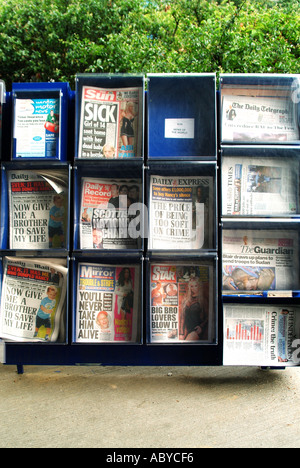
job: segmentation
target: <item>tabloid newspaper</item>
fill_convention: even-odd
[[[213,201],[215,198],[213,194],[213,177],[209,176],[195,177],[173,177],[151,176],[150,193],[150,202],[149,219],[150,233],[149,246],[153,249],[178,249],[183,250],[204,249],[213,248],[213,218],[214,214]]]
[[[246,295],[264,295],[265,291],[270,296],[292,295],[292,291],[299,290],[299,236],[298,232],[292,230],[288,231],[283,231],[263,230],[259,231],[245,230],[232,230],[224,229],[223,234],[223,294],[233,294],[238,295],[244,292]]]
[[[67,274],[66,261],[57,259],[29,259],[4,257],[0,320],[0,334],[1,338],[14,341],[44,341],[55,342],[65,339],[65,316],[67,281]]]
[[[299,130],[296,111],[297,107],[290,97],[263,97],[241,96],[228,96],[223,96],[222,119],[222,141],[229,141],[260,142],[275,142],[282,143],[299,140]]]
[[[104,179],[82,178],[82,190],[80,220],[80,249],[138,249],[141,241],[140,235],[137,226],[141,223],[140,214],[140,201],[142,197],[142,192],[141,181],[137,179],[128,180],[114,179]]]
[[[80,121],[78,157],[84,159],[106,159],[133,158],[142,156],[142,143],[143,103],[142,88],[130,88],[108,89],[86,86],[84,86],[82,90],[81,112]]]
[[[40,171],[14,170],[8,171],[9,210],[10,220],[10,228],[9,237],[11,249],[38,249],[65,248],[66,240],[66,233],[68,218],[68,176],[66,172],[62,170],[49,170]]]
[[[260,159],[254,158],[246,158],[224,157],[222,163],[222,197],[223,201],[222,210],[223,215],[270,215],[274,214],[281,215],[290,215],[298,213],[299,181],[299,161],[287,158],[264,158]]]
[[[223,365],[250,365],[284,367],[288,366],[299,365],[299,358],[295,349],[295,340],[299,340],[300,334],[300,306],[278,306],[266,305],[262,306],[258,305],[233,305],[229,304],[224,306],[224,350]]]
[[[173,264],[151,264],[151,279],[150,330],[151,342],[166,342],[171,343],[182,342],[201,342],[212,343],[215,339],[214,296],[215,298],[214,283],[214,271],[213,266],[202,264]]]
[[[118,342],[136,342],[139,338],[140,310],[141,306],[140,301],[140,265],[121,265],[117,266],[97,264],[79,263],[78,268],[77,293],[76,320],[76,342],[83,343]]]

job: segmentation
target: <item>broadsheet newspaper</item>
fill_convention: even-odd
[[[82,95],[78,153],[78,157],[84,159],[112,159],[142,157],[142,142],[143,104],[142,88],[132,88],[108,89],[86,86],[82,88]]]
[[[288,231],[283,231],[263,230],[259,231],[251,230],[231,230],[225,229],[223,232],[223,294],[228,294],[263,295],[266,291],[268,296],[292,295],[293,290],[299,290],[299,236],[298,232],[292,230]]]
[[[31,171],[23,170],[9,171],[8,176],[9,205],[10,221],[10,249],[16,249],[35,249],[65,248],[68,216],[68,174],[63,170],[49,170],[40,171]]]
[[[224,306],[224,352],[223,365],[246,365],[273,366],[277,367],[299,365],[299,353],[296,348],[299,344],[300,330],[300,306],[294,306],[250,305],[234,305],[228,304]]]
[[[222,118],[222,141],[229,141],[260,142],[275,142],[282,143],[299,140],[299,130],[297,118],[297,107],[290,97],[262,97],[240,96],[231,96],[223,95]]]
[[[286,158],[246,158],[224,157],[222,161],[222,211],[223,215],[270,215],[274,214],[279,215],[290,215],[298,213],[299,209],[298,205],[299,183],[299,161],[294,159]]]
[[[214,285],[214,271],[213,266],[202,264],[173,264],[151,264],[151,293],[150,316],[150,332],[151,342],[166,342],[171,343],[182,342],[203,342],[212,343],[215,338],[215,313],[213,300],[215,296]]]
[[[140,266],[136,265],[122,265],[118,266],[83,263],[79,263],[78,268],[77,293],[76,322],[76,342],[92,343],[107,342],[135,342],[139,339],[140,309]]]
[[[104,179],[82,178],[82,191],[80,221],[80,249],[138,249],[141,241],[140,231],[137,231],[137,224],[141,223],[140,214],[140,202],[142,195],[141,181],[137,179],[127,180],[123,180],[119,179],[115,180]]]
[[[67,281],[67,274],[66,261],[57,259],[28,259],[4,257],[0,320],[0,337],[6,339],[16,341],[49,341],[54,342],[65,339],[65,316]]]
[[[173,249],[188,250],[213,248],[213,218],[214,214],[213,203],[214,198],[213,191],[213,177],[208,176],[196,177],[175,177],[151,176],[149,221],[150,229],[150,235],[149,244],[152,249]]]

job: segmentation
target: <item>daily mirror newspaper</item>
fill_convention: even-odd
[[[78,153],[78,157],[84,159],[113,159],[142,157],[143,111],[143,103],[142,88],[133,88],[107,89],[94,87],[84,86],[82,90],[82,95]]]
[[[140,266],[136,265],[121,265],[117,266],[97,264],[79,263],[78,268],[77,293],[76,320],[76,342],[83,343],[118,342],[137,342],[139,338],[140,311],[141,309],[140,298]]]
[[[300,329],[300,306],[294,306],[250,305],[252,306],[228,304],[224,306],[224,352],[223,365],[250,365],[284,367],[298,365],[300,360],[296,349],[299,345]]]
[[[53,259],[44,259],[18,258],[4,257],[0,320],[0,336],[4,339],[23,342],[29,341],[56,342],[65,339],[65,317],[67,282],[68,271],[65,260]]]
[[[176,343],[192,342],[211,343],[215,340],[215,313],[214,300],[215,296],[214,283],[214,269],[212,265],[206,264],[173,264],[151,264],[150,323],[150,338],[153,343],[159,342]]]

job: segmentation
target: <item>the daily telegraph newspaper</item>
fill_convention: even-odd
[[[166,342],[171,343],[182,342],[202,342],[211,343],[215,340],[214,296],[215,298],[214,283],[214,267],[208,264],[171,264],[151,264],[150,315],[150,328],[151,342]]]
[[[83,343],[118,342],[137,342],[139,335],[138,329],[140,322],[139,316],[140,310],[140,266],[136,265],[121,265],[117,266],[97,264],[79,263],[78,268],[77,293],[76,322],[76,342]]]
[[[297,115],[297,106],[290,97],[263,97],[241,96],[231,96],[223,95],[222,120],[222,141],[229,141],[258,142],[275,142],[282,143],[299,140],[299,131]]]
[[[223,294],[228,294],[239,295],[244,293],[246,295],[263,295],[267,291],[269,296],[292,295],[292,291],[299,290],[299,236],[298,232],[292,230],[286,231],[260,230],[232,230],[224,229],[223,234]]]
[[[213,248],[213,221],[214,213],[213,202],[214,198],[213,191],[213,177],[209,176],[185,177],[175,177],[151,176],[150,193],[150,204],[149,215],[150,235],[149,244],[150,248],[159,250],[171,249],[188,250]]]
[[[142,141],[143,103],[142,88],[133,88],[107,89],[88,86],[84,86],[82,90],[81,112],[80,121],[78,157],[84,159],[103,159],[133,158],[142,156]]]
[[[10,221],[10,233],[9,237],[11,249],[40,249],[65,248],[68,210],[68,174],[63,170],[48,169],[39,171],[25,170],[8,170],[9,211]]]
[[[142,198],[142,192],[141,181],[137,179],[127,180],[120,179],[114,180],[104,179],[82,178],[82,190],[80,220],[80,249],[138,249],[141,240],[138,226],[142,221],[140,218],[140,201]]]
[[[300,306],[294,306],[250,305],[252,306],[226,304],[224,307],[224,352],[223,365],[250,365],[284,367],[288,366],[299,365],[299,353],[297,350],[300,334]]]
[[[55,342],[65,339],[65,316],[67,281],[67,269],[65,260],[53,259],[46,259],[16,258],[4,257],[0,320],[0,334],[1,338],[14,341],[43,341]]]
[[[246,158],[224,157],[222,161],[222,196],[223,202],[222,211],[223,215],[290,215],[298,213],[299,209],[298,205],[299,183],[299,161],[291,158]]]

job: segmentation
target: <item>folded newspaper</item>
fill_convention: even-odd
[[[67,282],[67,273],[66,260],[52,259],[37,259],[4,257],[0,320],[0,337],[8,340],[24,342],[29,341],[55,342],[65,340],[65,317]]]

